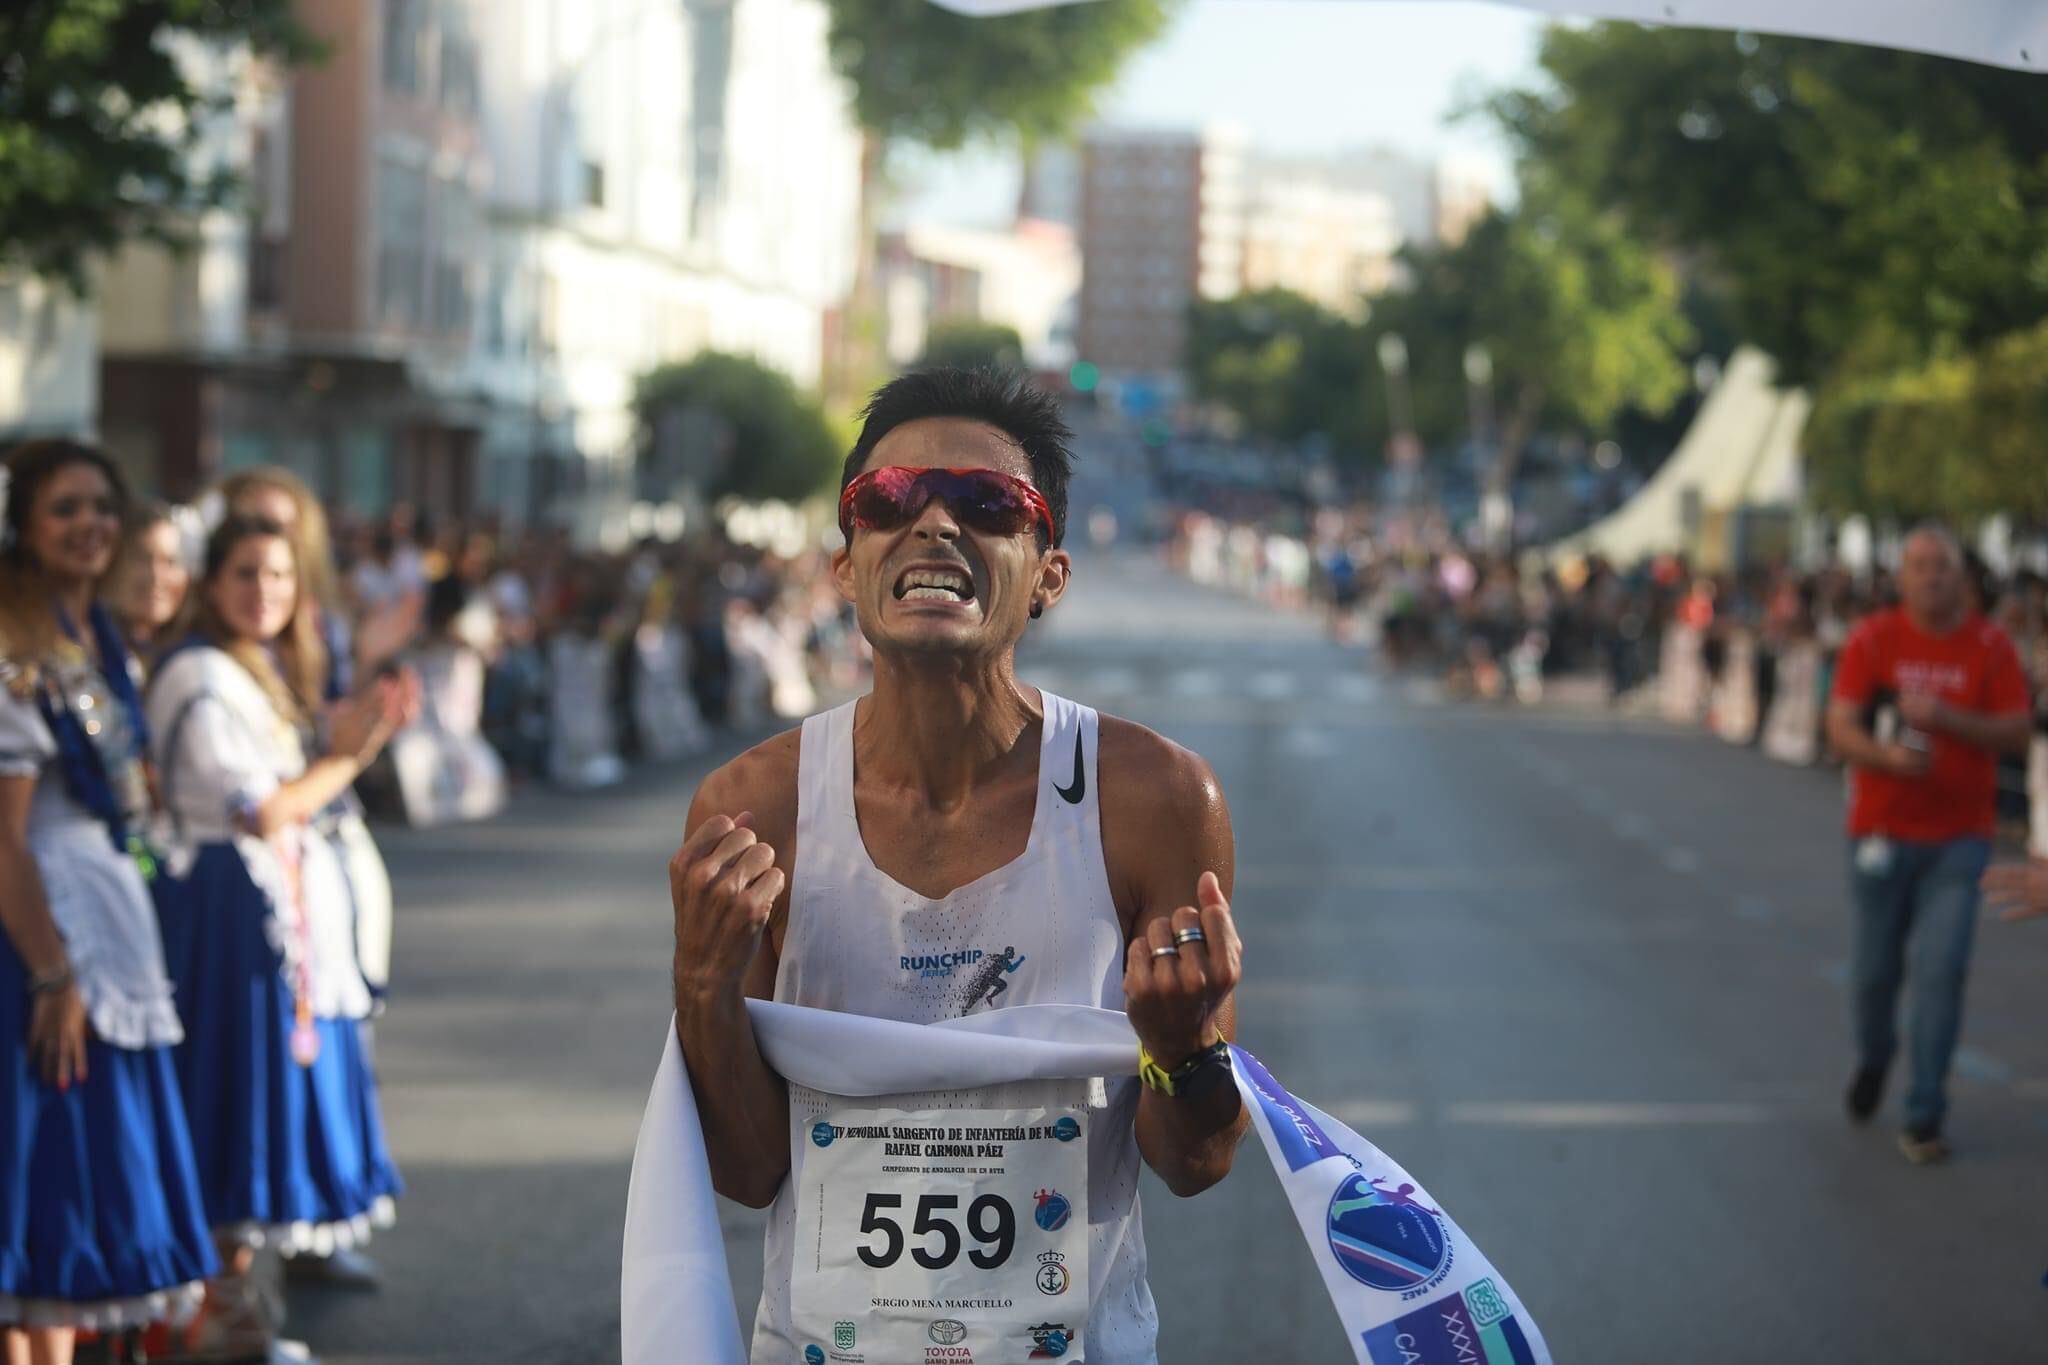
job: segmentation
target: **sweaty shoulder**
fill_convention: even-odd
[[[691,827],[717,815],[736,817],[743,812],[752,812],[751,826],[759,836],[772,844],[792,838],[796,827],[800,729],[790,729],[761,742],[714,770],[700,784],[691,804]]]
[[[1187,817],[1222,803],[1221,790],[1208,763],[1198,754],[1135,722],[1104,714],[1100,716],[1098,772],[1106,811],[1154,811]]]
[[[1234,850],[1228,809],[1220,786],[1209,764],[1199,755],[1134,722],[1105,715],[1101,717],[1097,770],[1100,785],[1104,850],[1115,900],[1128,928],[1142,915],[1193,899],[1195,881],[1204,870],[1216,870],[1228,893],[1234,870]]]

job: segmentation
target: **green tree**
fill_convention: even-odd
[[[1304,296],[1279,288],[1221,300],[1198,300],[1191,306],[1185,365],[1194,394],[1234,413],[1248,434],[1271,441],[1294,442],[1316,433],[1328,438],[1340,454],[1357,460],[1365,454],[1369,372],[1358,326]]]
[[[886,150],[892,142],[918,143],[940,150],[956,149],[972,141],[1035,143],[1068,137],[1092,115],[1094,100],[1113,80],[1130,54],[1162,32],[1174,0],[1095,0],[991,17],[966,17],[925,0],[826,0],[830,18],[829,45],[834,66],[851,84],[855,116],[864,131],[858,250],[851,313],[845,335],[849,352],[837,358],[833,387],[843,394],[882,368],[873,265],[876,216]]]
[[[0,267],[60,279],[83,293],[90,257],[132,238],[185,245],[194,211],[229,203],[237,187],[230,172],[202,167],[194,155],[205,117],[229,107],[233,92],[197,86],[177,54],[176,43],[193,40],[243,46],[256,55],[300,62],[317,54],[317,46],[293,18],[291,0],[11,0],[0,8]]]
[[[1539,56],[1545,87],[1501,93],[1488,107],[1517,145],[1524,184],[1562,189],[1622,213],[1650,242],[1680,252],[1727,293],[1744,336],[1771,350],[1788,382],[1811,382],[1851,350],[1872,351],[1880,333],[1896,364],[1910,364],[1973,348],[2048,315],[2048,106],[2038,76],[1915,54],[1844,44],[1620,24],[1548,30]]]
[[[1684,392],[1688,376],[1683,354],[1692,342],[1676,273],[1627,233],[1613,216],[1595,213],[1572,201],[1551,202],[1527,193],[1514,213],[1496,210],[1480,220],[1456,246],[1409,255],[1413,284],[1375,310],[1374,329],[1399,332],[1409,347],[1411,369],[1461,382],[1467,347],[1484,347],[1501,402],[1489,487],[1506,492],[1528,441],[1543,421],[1595,430],[1606,427],[1628,408],[1660,415]]]
[[[718,432],[725,452],[703,494],[714,499],[725,496],[800,501],[833,486],[844,454],[821,405],[798,389],[787,376],[749,357],[706,351],[685,362],[659,367],[639,379],[634,404],[645,442],[653,443],[675,418],[702,417]]]
[[[1900,369],[1867,372],[1850,363],[1819,390],[1804,441],[1809,480],[1817,500],[1830,510],[1873,514],[1903,521],[1933,515],[1968,523],[2003,511],[2035,525],[2048,525],[2048,321],[2001,338],[1973,352]]]
[[[908,140],[946,151],[975,140],[1048,139],[1069,135],[1090,116],[1094,98],[1115,78],[1129,54],[1161,33],[1169,13],[1169,0],[1101,0],[994,17],[967,17],[922,0],[828,0],[832,61],[852,85],[855,114],[862,127],[882,140]]]
[[[1017,330],[1006,324],[986,322],[978,319],[953,318],[936,320],[928,331],[921,365],[929,367],[944,366],[971,368],[1017,369],[1023,365],[1023,342]]]
[[[1476,346],[1487,353],[1502,407],[1494,437],[1493,488],[1506,491],[1530,437],[1544,424],[1605,429],[1627,410],[1661,415],[1685,390],[1692,331],[1684,316],[1676,274],[1622,231],[1613,217],[1526,200],[1517,211],[1490,213],[1457,245],[1406,252],[1407,286],[1373,300],[1367,322],[1356,325],[1301,296],[1278,290],[1195,304],[1191,312],[1187,367],[1196,394],[1233,410],[1252,434],[1286,442],[1319,432],[1353,460],[1384,444],[1393,427],[1379,355],[1383,338],[1398,335],[1407,355],[1408,420],[1426,444],[1452,442],[1470,430],[1465,356]]]

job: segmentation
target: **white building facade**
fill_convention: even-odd
[[[475,6],[483,68],[482,126],[492,173],[482,236],[487,284],[469,372],[494,413],[483,443],[493,500],[518,505],[521,456],[537,442],[575,450],[589,474],[579,532],[612,541],[621,535],[636,436],[632,399],[640,375],[708,348],[748,354],[812,388],[822,377],[827,315],[850,290],[857,247],[859,140],[845,87],[828,66],[825,7],[814,0],[507,0]]]

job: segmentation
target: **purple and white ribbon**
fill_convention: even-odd
[[[1364,1365],[1549,1365],[1551,1356],[1526,1308],[1482,1253],[1403,1167],[1347,1126],[1289,1093],[1251,1053],[1233,1047],[1234,1071],[1241,1095],[1345,1330],[1353,1357]],[[844,1097],[966,1089],[1020,1080],[1135,1075],[1137,1041],[1122,1013],[1081,1006],[1021,1006],[924,1026],[776,1003],[747,1002],[763,1056],[787,1080]],[[703,1138],[686,1068],[672,1026],[640,1129],[629,1189],[621,1283],[623,1365],[745,1365],[746,1353],[734,1307]]]

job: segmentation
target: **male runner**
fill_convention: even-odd
[[[2025,675],[2011,641],[1999,627],[1974,613],[1959,545],[1944,529],[1922,526],[1906,538],[1899,578],[1901,604],[1862,621],[1842,648],[1826,720],[1828,739],[1851,767],[1850,862],[1856,917],[1852,992],[1858,1063],[1844,1102],[1853,1121],[1866,1122],[1876,1110],[1897,1041],[1895,1016],[1902,980],[1910,976],[1909,1054],[1912,1074],[1900,1149],[1915,1165],[1945,1160],[1946,1083],[1960,1028],[1965,984],[1983,877],[1995,835],[1998,755],[2026,750],[2031,726]]]
[[[754,1363],[1044,1358],[1054,1336],[1067,1358],[1103,1365],[1155,1362],[1157,1333],[1135,1194],[1139,1156],[1181,1197],[1199,1193],[1226,1175],[1247,1121],[1227,1068],[1241,950],[1227,901],[1235,857],[1226,803],[1206,762],[1138,725],[1103,716],[1017,680],[1014,652],[1029,623],[1060,602],[1073,574],[1063,535],[1070,438],[1051,399],[1020,381],[985,372],[934,370],[902,377],[875,393],[845,470],[836,578],[876,658],[872,693],[756,747],[708,776],[691,803],[685,840],[671,863],[677,1032],[697,1097],[714,1187],[748,1206],[772,1205]],[[1144,1080],[1025,1082],[965,1092],[848,1100],[789,1085],[764,1062],[747,1021],[746,996],[921,1023],[1044,1002],[1125,1010],[1149,1061]]]

